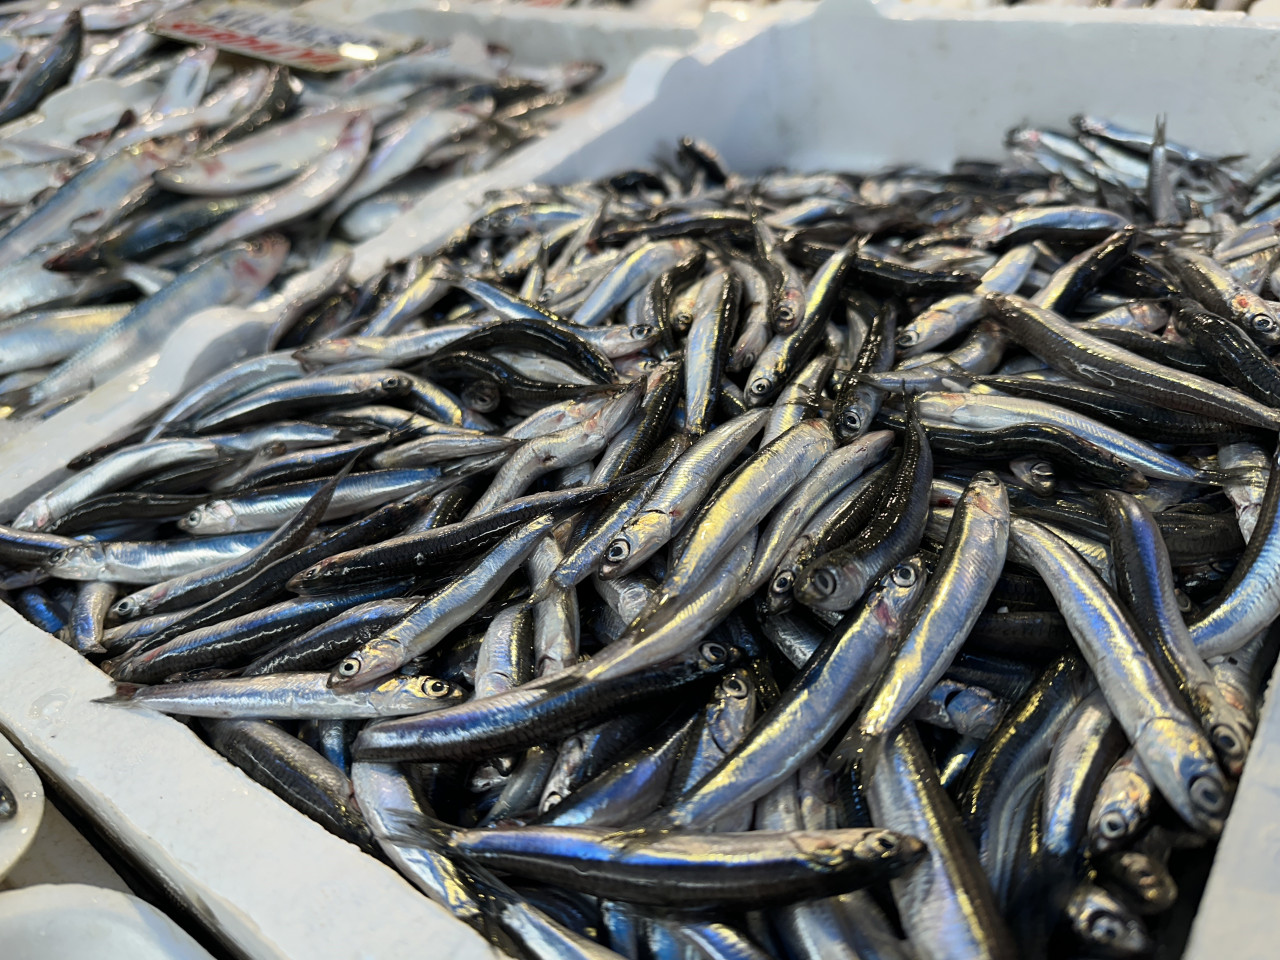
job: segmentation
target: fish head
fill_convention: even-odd
[[[1247,322],[1251,336],[1258,342],[1266,346],[1272,347],[1280,345],[1280,320],[1271,310],[1257,311],[1249,316]]]
[[[394,374],[382,377],[376,382],[368,393],[368,399],[374,399],[404,396],[412,390],[413,382],[408,376]]]
[[[132,596],[126,596],[115,602],[110,609],[111,615],[120,620],[128,620],[138,616],[141,612],[141,605],[139,601]]]
[[[1098,800],[1091,811],[1088,826],[1091,847],[1101,852],[1122,846],[1137,833],[1146,821],[1149,811],[1151,794],[1145,780],[1132,770],[1116,770],[1108,774]]]
[[[105,553],[101,543],[87,543],[59,551],[51,556],[45,563],[45,569],[54,576],[72,579],[97,579],[105,562]]]
[[[611,387],[606,389],[610,397],[594,418],[596,430],[610,435],[618,430],[631,416],[645,395],[645,381],[637,379],[619,388]],[[594,426],[588,422],[588,427]]]
[[[466,693],[461,687],[440,678],[429,676],[410,677],[402,689],[417,701],[421,710],[431,710],[461,702],[466,699]],[[400,687],[398,680],[388,680],[378,687],[379,691],[386,687]]]
[[[777,333],[784,334],[794,331],[804,317],[805,309],[803,291],[790,285],[785,285],[775,295],[771,305],[770,316],[773,327]]]
[[[744,395],[745,401],[748,407],[756,407],[763,406],[774,394],[778,386],[775,376],[770,372],[763,371],[753,373]]]
[[[1178,891],[1176,883],[1165,866],[1147,854],[1137,850],[1128,850],[1112,856],[1108,862],[1107,871],[1120,879],[1126,892],[1137,896],[1144,908],[1152,912],[1160,912],[1172,906],[1176,900]]]
[[[794,596],[800,602],[808,606],[824,610],[841,611],[849,609],[860,599],[866,588],[866,577],[859,564],[855,563],[844,566],[819,560],[798,573],[793,589]]]
[[[479,413],[485,413],[492,412],[497,409],[501,401],[501,391],[497,384],[490,381],[477,379],[470,382],[463,388],[459,396],[466,407]]]
[[[1038,495],[1047,496],[1053,493],[1056,487],[1057,475],[1052,462],[1041,458],[1028,456],[1016,458],[1010,461],[1010,470],[1016,478]]]
[[[329,686],[338,689],[351,689],[359,687],[392,673],[404,663],[404,648],[399,642],[378,636],[344,658],[330,673]]]
[[[925,852],[924,844],[916,838],[889,830],[872,828],[816,831],[796,831],[788,835],[791,841],[816,871],[824,873],[837,873],[854,864],[875,864],[907,866],[917,861]]]
[[[1188,825],[1212,837],[1220,833],[1230,806],[1231,796],[1226,779],[1218,764],[1208,740],[1198,725],[1183,717],[1158,717],[1144,724],[1133,744],[1156,787]]]
[[[970,508],[978,510],[997,520],[1002,520],[1007,527],[1009,519],[1009,498],[1007,489],[1004,483],[992,470],[982,470],[973,475],[965,491],[964,496]]]
[[[922,330],[931,318],[940,311],[931,308],[927,310],[915,321],[898,332],[895,338],[895,346],[905,354],[921,345],[923,337]]]
[[[915,555],[899,563],[881,578],[867,598],[867,607],[884,628],[888,636],[895,636],[899,634],[916,603],[923,594],[928,577],[924,561],[921,556]]]
[[[306,585],[319,581],[324,577],[327,569],[334,565],[331,558],[327,558],[296,574],[287,582],[286,587],[293,592],[304,592]]]
[[[1228,774],[1236,778],[1240,775],[1253,737],[1254,729],[1253,725],[1243,713],[1237,709],[1215,706],[1210,708],[1207,726],[1207,732],[1211,744],[1221,764]]]
[[[581,772],[591,753],[583,735],[577,735],[567,739],[560,745],[554,766],[548,778],[540,800],[539,811],[544,813],[560,803],[571,793],[581,778]]]
[[[763,614],[780,613],[790,608],[795,601],[794,588],[800,569],[795,563],[784,559],[775,570],[766,592],[761,598],[761,608]]]
[[[740,651],[736,648],[711,639],[700,644],[694,653],[692,660],[695,667],[701,672],[710,674],[719,673],[737,661],[740,656]]]
[[[660,332],[656,325],[646,323],[638,323],[625,327],[610,328],[605,338],[608,344],[608,355],[625,355],[641,351],[655,344],[659,340]]]
[[[670,537],[671,517],[663,511],[652,510],[640,513],[627,522],[607,547],[600,575],[606,579],[622,576],[632,571],[656,552]]]
[[[52,522],[54,518],[47,500],[41,497],[30,504],[22,510],[14,520],[12,525],[18,529],[37,531],[45,528]]]
[[[757,700],[756,687],[747,668],[740,666],[729,670],[717,686],[712,704],[707,713],[707,728],[719,749],[726,753],[733,748],[743,735],[755,716]]]
[[[1100,888],[1086,884],[1076,890],[1066,909],[1073,929],[1081,941],[1103,951],[1109,956],[1137,956],[1149,953],[1154,945],[1142,921],[1114,897]]]
[[[184,531],[195,534],[235,532],[239,526],[239,520],[231,504],[224,500],[214,500],[194,508],[189,514],[177,523]]]
[[[247,286],[252,285],[255,294],[269,283],[279,272],[290,249],[289,241],[282,235],[277,233],[266,233],[244,244],[242,255],[236,257],[233,263],[233,273],[237,280],[241,281]]]
[[[841,441],[848,442],[858,438],[866,432],[871,422],[868,405],[859,398],[855,398],[840,412],[835,425],[837,435]]]

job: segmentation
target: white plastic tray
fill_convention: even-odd
[[[213,960],[209,954],[162,913],[138,898],[119,892],[81,884],[49,884],[0,893],[0,943],[4,943],[6,960],[186,960]]]
[[[690,52],[651,51],[640,56],[622,80],[563,121],[557,131],[482,175],[438,191],[385,235],[360,246],[351,270],[357,280],[444,240],[491,188],[599,176],[665,154],[683,134],[707,139],[742,173],[773,167],[871,169],[904,162],[944,168],[960,157],[997,158],[1005,130],[1021,122],[1061,125],[1074,113],[1090,112],[1143,127],[1167,113],[1171,137],[1226,153],[1247,153],[1260,162],[1280,146],[1280,129],[1267,119],[1280,114],[1280,23],[1209,13],[1002,8],[970,13],[901,6],[879,9],[867,0],[827,0],[820,4],[777,4],[741,21],[716,24]],[[400,956],[334,921],[364,915],[349,900],[353,883],[392,892],[369,917],[379,937],[413,927],[403,950],[476,941],[414,893],[428,927],[387,921],[386,903],[401,904],[407,888],[380,866],[310,824],[222,763],[179,725],[164,718],[105,712],[87,701],[105,691],[108,681],[63,646],[0,609],[0,659],[19,666],[16,682],[0,685],[0,725],[142,852],[254,956]],[[1274,957],[1280,921],[1280,832],[1271,815],[1280,780],[1280,713],[1267,708],[1187,954],[1192,959]],[[124,760],[108,753],[109,744],[125,744]],[[211,851],[207,836],[234,846]],[[9,464],[0,456],[0,490]]]
[[[0,881],[4,878],[31,847],[43,818],[45,799],[40,779],[21,753],[4,737],[0,735],[0,781],[4,782],[17,803],[17,812],[12,818],[0,821]]]
[[[0,661],[6,665],[0,692],[0,730],[22,748],[50,782],[68,792],[106,834],[135,856],[238,954],[257,960],[371,960],[429,955],[460,960],[489,960],[493,954],[485,942],[381,863],[302,816],[216,754],[183,725],[159,714],[93,703],[114,690],[109,679],[70,648],[31,625],[10,608],[0,605]]]

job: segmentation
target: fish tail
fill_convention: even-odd
[[[409,844],[442,851],[447,847],[452,830],[449,825],[424,811],[398,808],[383,809],[382,814],[388,824],[389,838],[395,842]]]
[[[107,697],[97,698],[92,702],[110,704],[131,704],[136,702],[135,698],[141,690],[145,689],[145,685],[123,682],[117,682],[115,692]]]

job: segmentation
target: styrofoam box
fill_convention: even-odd
[[[623,79],[557,128],[486,173],[438,191],[381,237],[360,246],[351,271],[357,280],[442,241],[469,215],[488,189],[543,180],[565,182],[648,163],[688,134],[714,143],[734,168],[748,174],[773,167],[869,169],[905,162],[944,168],[960,157],[999,158],[1004,131],[1021,121],[1060,125],[1072,114],[1089,111],[1146,128],[1161,113],[1168,115],[1170,136],[1204,148],[1263,159],[1280,145],[1279,28],[1233,16],[1110,11],[1103,18],[1086,11],[1011,8],[969,13],[901,7],[878,9],[867,0],[825,0],[821,4],[774,5],[761,16],[719,24],[688,53],[652,51],[641,55]],[[173,719],[93,704],[111,688],[108,679],[57,641],[0,607],[0,660],[8,666],[0,692],[0,728],[248,956],[325,958],[408,955],[428,943],[438,956],[477,957],[483,948],[474,937],[376,862],[328,834],[240,775]],[[1266,709],[1187,954],[1192,957],[1272,957],[1280,909],[1280,833],[1267,809],[1280,786],[1280,715]],[[365,12],[391,9],[383,0],[367,0]],[[0,457],[0,490],[8,464]]]

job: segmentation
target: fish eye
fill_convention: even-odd
[[[790,323],[795,317],[795,312],[791,304],[784,301],[777,306],[776,313],[778,320],[784,323]]]
[[[120,616],[127,616],[131,614],[135,607],[135,601],[126,598],[117,602],[113,609],[116,614]]]
[[[772,388],[772,381],[766,377],[757,377],[751,381],[748,389],[756,396],[765,396]]]
[[[1190,598],[1180,590],[1175,590],[1175,598],[1179,611],[1183,613],[1188,613],[1192,608],[1192,604]]]
[[[841,417],[841,424],[844,429],[849,432],[856,432],[860,430],[862,426],[863,419],[861,413],[856,409],[850,408],[845,410]]]
[[[771,591],[776,594],[783,595],[790,592],[794,583],[794,575],[792,571],[787,570],[780,573],[775,577],[771,585]]]
[[[402,389],[407,388],[408,382],[406,378],[398,376],[385,377],[381,382],[381,386],[384,390],[391,391],[396,391]]]
[[[914,567],[908,564],[900,564],[893,570],[892,579],[897,586],[905,588],[914,585],[917,580],[917,573]]]
[[[897,839],[886,833],[881,833],[870,840],[869,845],[874,849],[880,853],[886,855],[893,853],[899,846]]]
[[[1270,332],[1276,328],[1276,321],[1270,316],[1264,313],[1260,313],[1253,316],[1251,320],[1253,327],[1260,332]]]
[[[440,679],[433,678],[426,681],[423,686],[423,689],[426,694],[434,698],[441,698],[447,696],[451,691],[451,685]]]
[[[724,691],[727,695],[737,699],[745,698],[749,692],[746,684],[736,675],[725,679],[722,685]]]
[[[973,482],[988,485],[995,485],[999,482],[995,474],[989,471],[981,471],[973,475]]]
[[[700,648],[700,654],[708,663],[714,665],[725,661],[728,657],[728,651],[722,644],[712,641],[703,644]]]
[[[55,565],[62,563],[68,559],[68,551],[64,550],[60,550],[51,555],[48,562]]]
[[[918,332],[915,330],[908,329],[903,331],[897,336],[896,341],[897,346],[901,348],[908,348],[917,344],[920,338]]]
[[[196,524],[200,522],[202,515],[202,511],[199,509],[191,511],[187,516],[185,521],[189,524]]]
[[[1232,757],[1244,754],[1243,745],[1230,726],[1224,725],[1215,725],[1212,730],[1212,739],[1215,746],[1223,755]]]
[[[754,365],[756,358],[756,354],[753,352],[748,351],[742,355],[742,361],[744,365],[749,366]]]
[[[623,538],[615,539],[610,545],[606,554],[606,559],[612,563],[619,563],[627,559],[630,555],[631,549],[629,542]]]
[[[630,328],[629,332],[632,337],[638,339],[646,339],[655,335],[656,330],[652,325],[646,324],[636,324]]]
[[[1124,817],[1118,812],[1111,812],[1103,815],[1099,822],[1099,831],[1104,838],[1113,840],[1122,838],[1127,833],[1127,823]]]
[[[360,661],[353,657],[344,660],[337,668],[337,672],[341,677],[346,678],[354,677],[360,671]]]
[[[472,382],[462,392],[462,398],[465,404],[478,412],[485,413],[490,412],[498,406],[500,395],[498,389],[492,384],[484,382]]]
[[[835,593],[837,588],[837,581],[835,575],[828,569],[824,567],[817,570],[811,577],[811,583],[821,597],[828,597]]]
[[[1090,936],[1095,940],[1102,943],[1111,943],[1117,940],[1122,935],[1123,927],[1117,919],[1107,914],[1100,914],[1089,925]]]
[[[1190,796],[1196,807],[1205,812],[1212,814],[1221,812],[1225,806],[1225,791],[1215,778],[1207,775],[1202,775],[1193,779],[1190,785]]]
[[[1031,466],[1030,473],[1034,476],[1050,479],[1056,475],[1052,464],[1046,461],[1038,461]]]

